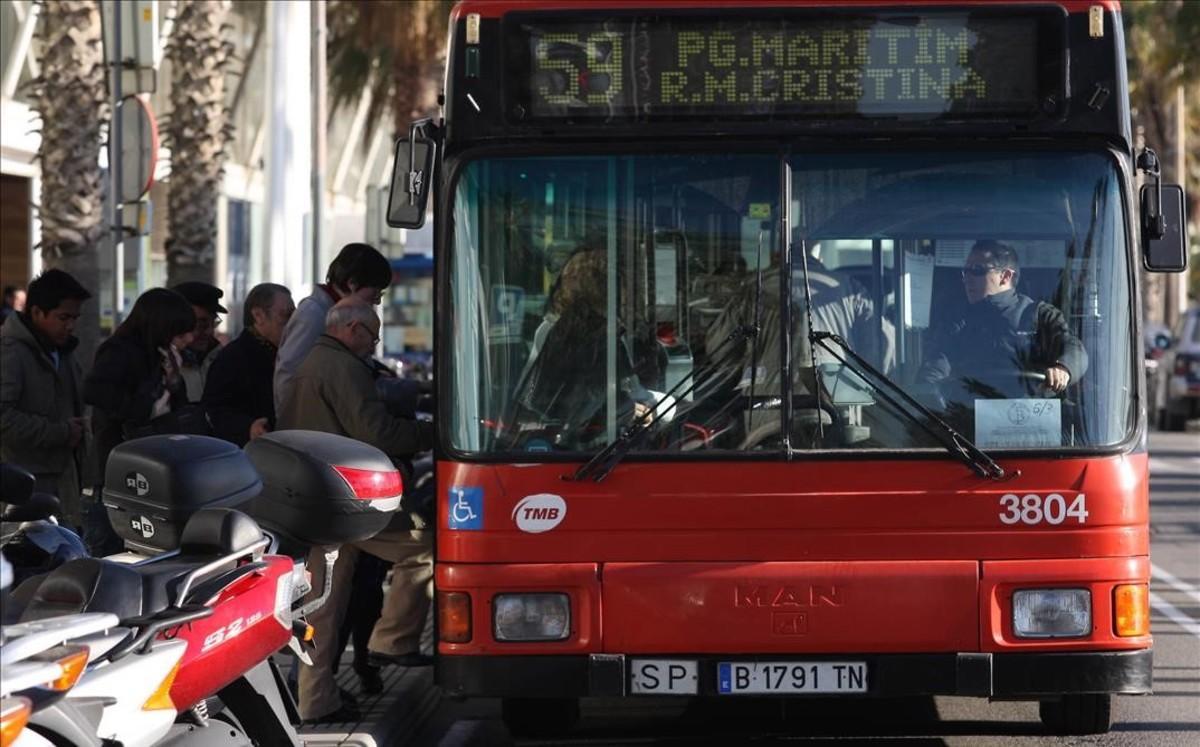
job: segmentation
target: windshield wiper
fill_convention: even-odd
[[[947,450],[966,464],[980,476],[995,480],[1000,480],[1018,476],[1019,472],[1009,473],[969,439],[905,391],[852,349],[846,340],[837,334],[821,331],[812,331],[809,336],[813,345],[819,345],[865,380],[891,405],[943,443]],[[928,420],[923,420],[901,404],[889,392],[895,394],[906,403],[920,412]],[[839,355],[826,341],[832,341],[842,348],[854,363]]]
[[[725,375],[722,370],[727,362],[722,358],[731,350],[737,350],[735,342],[744,339],[756,338],[759,332],[758,326],[741,324],[736,326],[714,350],[711,361],[701,370],[683,378],[631,424],[613,441],[577,469],[572,475],[564,476],[566,480],[577,481],[588,479],[598,482],[604,479],[619,463],[644,434],[648,432],[672,409],[679,413],[679,402],[699,389],[719,380]],[[700,398],[690,409],[694,409],[704,398]],[[680,392],[681,387],[690,382],[690,386]]]
[[[703,369],[704,377],[698,372],[683,378],[659,399],[649,411],[643,414],[611,443],[578,468],[575,473],[565,479],[577,481],[589,478],[596,482],[603,480],[624,457],[642,436],[650,430],[665,414],[679,406],[671,400],[681,401],[701,387],[718,380],[720,369],[726,362],[721,359],[731,350],[737,350],[736,346],[731,347],[737,340],[754,339],[753,344],[750,377],[750,402],[753,403],[753,395],[756,383],[758,363],[758,335],[761,329],[763,272],[762,254],[767,226],[763,223],[758,234],[756,256],[756,269],[753,325],[737,325],[722,342],[713,350],[708,365]],[[674,393],[690,380],[693,384],[676,398]],[[695,409],[708,395],[697,400],[690,409]]]

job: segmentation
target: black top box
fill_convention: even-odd
[[[123,442],[112,450],[106,466],[103,500],[113,527],[131,550],[152,553],[177,549],[180,534],[189,517],[203,507],[238,507],[260,492],[263,483],[248,456],[232,443],[211,437],[190,435],[156,435]]]
[[[400,474],[387,456],[377,448],[353,439],[328,433],[300,430],[287,430],[267,434],[248,443],[245,451],[263,479],[264,489],[244,510],[256,519],[260,525],[281,535],[286,539],[306,545],[338,545],[370,538],[386,527],[400,504],[402,485]]]

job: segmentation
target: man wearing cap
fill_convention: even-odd
[[[202,400],[207,375],[221,346],[214,333],[223,321],[218,315],[227,313],[227,309],[219,304],[224,292],[215,286],[201,281],[187,281],[171,288],[184,296],[192,305],[197,320],[192,344],[182,352],[181,372],[187,388],[188,402],[198,403]]]

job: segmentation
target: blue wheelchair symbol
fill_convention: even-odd
[[[481,530],[483,526],[483,489],[476,487],[450,487],[449,494],[448,528],[456,530]]]

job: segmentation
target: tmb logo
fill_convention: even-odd
[[[147,478],[140,473],[130,472],[125,477],[125,484],[127,489],[135,492],[138,497],[144,496],[149,492],[150,488]]]
[[[550,494],[535,494],[527,497],[518,502],[513,511],[512,516],[518,527],[523,531],[529,533],[540,533],[548,531],[557,526],[565,517],[567,510],[566,503],[561,496]]]

